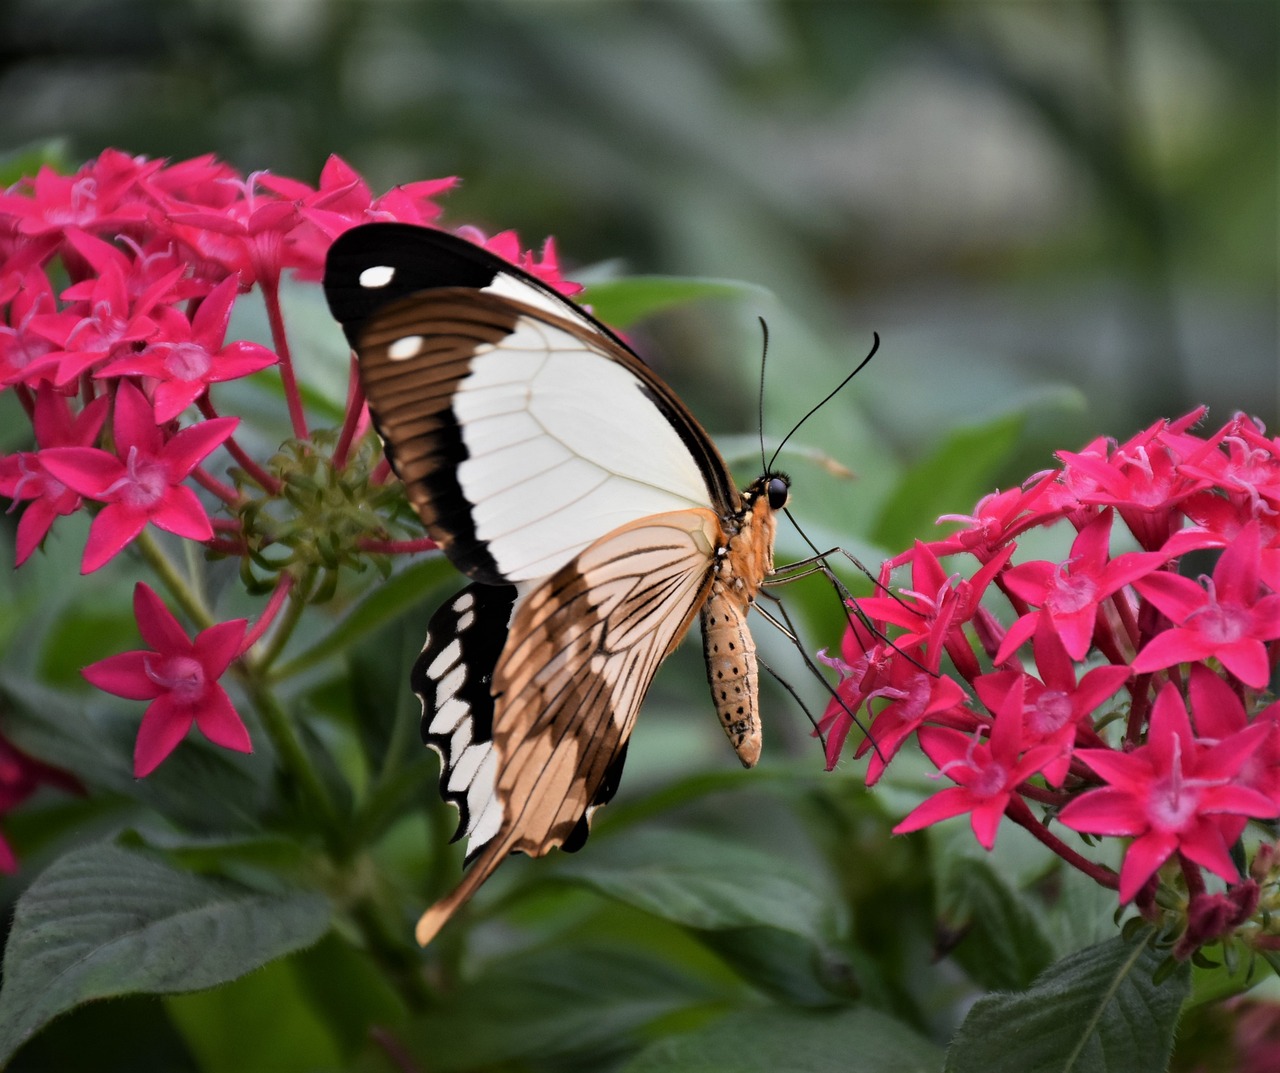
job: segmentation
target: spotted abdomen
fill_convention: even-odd
[[[721,723],[744,767],[753,767],[759,759],[761,748],[761,731],[758,709],[758,680],[755,647],[746,622],[746,608],[733,599],[713,590],[701,613],[701,619],[705,660],[714,703]]]

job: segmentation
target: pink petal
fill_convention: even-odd
[[[97,499],[101,498],[110,486],[126,473],[125,468],[119,457],[106,451],[88,447],[55,447],[39,451],[37,457],[45,470],[63,484],[81,494]]]
[[[1074,661],[1082,660],[1090,648],[1097,614],[1097,603],[1070,614],[1049,613],[1067,653]]]
[[[201,380],[164,379],[157,385],[154,394],[156,407],[155,415],[158,422],[167,422],[177,417],[206,390],[206,384]]]
[[[145,583],[140,582],[135,585],[133,604],[134,613],[142,638],[155,652],[167,655],[175,654],[184,655],[191,653],[192,645],[186,632],[158,594]]]
[[[1192,832],[1183,834],[1179,841],[1179,849],[1188,859],[1212,871],[1229,882],[1238,881],[1239,875],[1218,825],[1205,817],[1195,824]]]
[[[210,382],[221,382],[242,377],[269,367],[278,362],[278,356],[268,348],[248,341],[237,341],[230,344],[217,355],[207,377]]]
[[[203,506],[193,491],[185,486],[178,485],[169,488],[151,513],[150,520],[158,527],[179,536],[198,541],[209,540],[214,534]]]
[[[114,655],[83,668],[81,672],[84,678],[97,688],[111,694],[133,700],[153,700],[165,691],[146,674],[145,660],[150,653],[133,651]]]
[[[1079,715],[1090,713],[1100,706],[1102,702],[1116,693],[1131,676],[1131,668],[1122,666],[1096,667],[1084,675],[1072,697],[1073,707]]]
[[[135,446],[145,455],[154,457],[159,454],[162,446],[162,434],[156,423],[153,409],[142,392],[129,381],[120,381],[116,392],[113,425],[117,452],[125,457],[128,447]]]
[[[1204,588],[1191,579],[1166,571],[1158,571],[1133,581],[1135,589],[1174,622],[1181,623],[1194,611],[1206,603],[1208,595]]]
[[[18,524],[15,546],[15,566],[21,566],[39,546],[47,534],[54,520],[58,515],[45,499],[39,499],[30,503],[23,512]]]
[[[247,624],[246,619],[237,619],[217,624],[202,631],[195,640],[194,645],[197,655],[208,679],[216,680],[223,674],[230,663],[240,653]]]
[[[1126,852],[1121,871],[1119,893],[1121,904],[1132,900],[1146,882],[1173,853],[1177,847],[1177,840],[1173,836],[1157,832],[1151,832],[1135,840]]]
[[[1265,689],[1270,679],[1270,666],[1266,649],[1261,641],[1254,639],[1245,639],[1231,644],[1219,646],[1215,649],[1214,653],[1226,669],[1251,688],[1260,690]]]
[[[1134,796],[1127,791],[1111,788],[1103,788],[1087,792],[1067,805],[1059,815],[1060,823],[1075,830],[1096,834],[1116,836],[1137,835],[1148,829],[1149,821],[1145,810]]]
[[[180,431],[164,446],[162,455],[169,468],[172,480],[185,478],[206,457],[218,446],[231,436],[239,422],[238,418],[226,417],[203,421]]]
[[[115,503],[111,503],[104,507],[92,522],[82,562],[81,571],[84,575],[95,571],[112,559],[140,533],[146,524],[146,517]]]
[[[1033,611],[1021,617],[1013,623],[1006,634],[999,647],[995,660],[996,664],[1001,664],[1010,658],[1023,643],[1035,633],[1038,622],[1043,613],[1038,611]],[[1043,591],[1039,594],[1043,598]]]
[[[196,715],[196,722],[202,732],[214,744],[242,753],[252,753],[252,746],[248,732],[226,693],[220,686],[214,685],[207,692],[206,703],[201,706]]]
[[[229,276],[211,291],[200,304],[191,322],[192,339],[204,346],[211,352],[216,352],[223,344],[231,314],[232,307],[237,297],[239,281],[236,276]]]
[[[991,797],[975,806],[971,814],[971,828],[977,840],[985,849],[991,850],[994,846],[999,826],[1009,799],[1009,794],[999,794]]]
[[[893,834],[900,834],[918,830],[969,811],[973,804],[972,795],[962,787],[952,786],[944,789],[933,795],[918,806],[893,828]]]
[[[1184,662],[1193,662],[1204,658],[1212,653],[1213,649],[1198,633],[1188,629],[1173,628],[1157,635],[1138,653],[1131,665],[1134,673],[1145,674]]]
[[[965,762],[974,744],[973,737],[960,731],[947,727],[925,726],[920,728],[917,736],[922,749],[939,770],[955,762]]]
[[[1178,761],[1175,751],[1175,741],[1179,743],[1176,751],[1181,753],[1183,765],[1193,753],[1195,741],[1185,703],[1177,686],[1172,682],[1168,682],[1161,689],[1156,698],[1149,721],[1147,749],[1150,753],[1153,768],[1162,772],[1170,771]]]
[[[175,705],[170,694],[165,694],[151,704],[144,715],[135,744],[134,767],[135,777],[141,778],[151,773],[173,750],[185,737],[193,722],[193,713],[189,707]]]
[[[1243,705],[1238,696],[1225,681],[1202,664],[1196,664],[1190,670],[1189,697],[1193,720],[1197,733],[1204,738],[1223,739],[1244,728],[1248,724]]]

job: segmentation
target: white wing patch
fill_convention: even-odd
[[[513,581],[535,579],[553,572],[602,535],[645,516],[709,504],[706,481],[680,435],[644,392],[642,382],[622,365],[603,361],[570,332],[524,317],[499,348],[480,348],[451,403],[469,456],[457,467],[458,482],[473,507],[474,528],[504,575]]]

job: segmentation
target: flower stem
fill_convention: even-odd
[[[1111,870],[1089,860],[1069,847],[1033,815],[1029,807],[1020,798],[1013,798],[1006,810],[1006,815],[1021,826],[1056,855],[1091,878],[1100,885],[1117,891],[1120,878]]]
[[[279,300],[278,279],[267,274],[259,280],[261,286],[272,335],[273,345],[279,359],[279,367],[289,414],[295,437],[301,440],[309,439],[309,435],[300,392],[293,365]]]
[[[144,529],[137,537],[135,543],[144,558],[157,575],[166,589],[197,627],[202,630],[211,627],[214,623],[213,614],[186,578],[164,552],[149,531]]]

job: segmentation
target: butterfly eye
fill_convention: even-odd
[[[774,511],[778,511],[784,508],[789,500],[789,483],[784,477],[771,477],[768,482],[766,491],[770,508]]]

